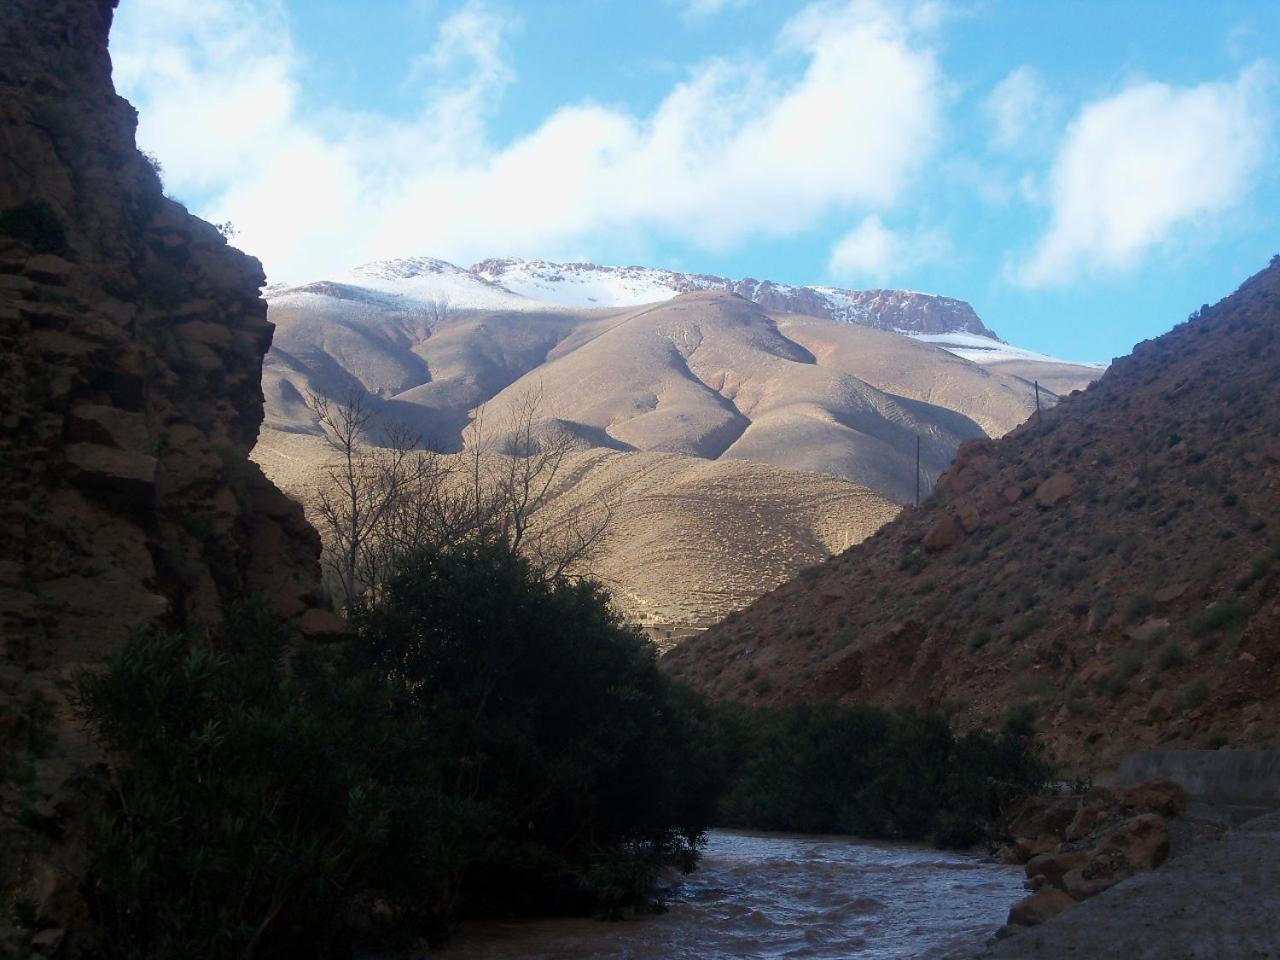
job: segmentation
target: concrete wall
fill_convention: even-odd
[[[1185,751],[1140,751],[1125,756],[1114,778],[1115,785],[1122,786],[1158,778],[1166,779],[1181,785],[1190,797],[1214,802],[1280,805],[1280,751],[1189,750]]]

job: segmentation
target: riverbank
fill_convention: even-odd
[[[700,867],[673,890],[666,913],[609,923],[586,919],[559,919],[466,926],[439,955],[444,960],[722,960],[741,958],[806,958],[810,960],[910,960],[941,957],[961,944],[979,942],[991,936],[1004,920],[1009,904],[1022,895],[1022,869],[994,864],[973,853],[941,851],[917,844],[862,841],[847,837],[712,831]]]
[[[1042,924],[990,945],[961,949],[946,955],[948,960],[1168,960],[1222,960],[1226,958],[1280,959],[1280,814],[1276,811],[1219,833],[1208,831],[1190,839],[1159,869],[1134,876]]]

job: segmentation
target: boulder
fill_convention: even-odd
[[[1131,872],[1154,869],[1168,858],[1170,840],[1166,822],[1159,814],[1145,813],[1121,822],[1102,837],[1095,851],[1095,859],[1114,851],[1121,855]]]
[[[1153,617],[1146,620],[1140,624],[1129,628],[1124,632],[1126,636],[1138,643],[1147,643],[1167,631],[1171,622],[1165,618],[1157,618]]]
[[[1148,704],[1145,714],[1146,721],[1151,724],[1156,724],[1165,722],[1172,716],[1177,706],[1175,699],[1170,691],[1163,689],[1155,691]]]
[[[1023,803],[1007,823],[1007,835],[1017,837],[1037,837],[1043,835],[1051,835],[1056,838],[1061,839],[1076,813],[1077,801],[1075,797],[1032,797]]]
[[[1047,884],[1066,890],[1062,878],[1072,870],[1083,868],[1090,861],[1090,852],[1082,850],[1052,851],[1032,858],[1026,865],[1026,874],[1028,878],[1042,877]]]
[[[1045,480],[1037,486],[1034,494],[1037,504],[1045,509],[1054,506],[1070,497],[1074,491],[1076,484],[1074,477],[1069,473],[1059,472]]]
[[[1041,924],[1074,905],[1075,900],[1065,892],[1050,886],[1041,889],[1017,902],[1009,911],[1007,924],[1015,926],[1035,926]]]
[[[1122,789],[1119,799],[1122,806],[1144,813],[1151,813],[1166,816],[1177,816],[1185,813],[1187,804],[1185,792],[1181,786],[1170,781],[1160,779],[1137,784]]]
[[[922,546],[926,551],[935,552],[949,548],[958,542],[963,536],[963,529],[953,516],[949,514],[943,516],[933,524],[925,534],[922,540]]]
[[[976,505],[971,501],[966,500],[956,506],[956,516],[966,533],[973,533],[979,528],[981,521],[980,513]]]
[[[1059,836],[1051,834],[1045,834],[1034,837],[1021,837],[1016,839],[1012,845],[1013,863],[1018,864],[1024,864],[1039,856],[1056,850],[1061,841]]]
[[[1102,824],[1112,817],[1116,806],[1116,796],[1106,788],[1095,787],[1079,800],[1074,816],[1066,828],[1064,836],[1068,842],[1076,842],[1088,837]]]

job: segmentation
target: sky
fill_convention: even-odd
[[[632,264],[799,284],[906,288],[965,298],[1006,341],[1072,360],[1109,360],[1226,295],[1280,250],[1280,4],[1269,0],[812,0],[122,0],[110,41],[118,90],[139,109],[138,143],[162,164],[167,192],[204,218],[236,225],[236,245],[262,259],[270,281],[297,283],[329,277],[373,259],[434,256],[461,265],[501,256]]]

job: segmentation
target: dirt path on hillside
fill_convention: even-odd
[[[951,960],[1224,960],[1280,960],[1280,813],[1271,813],[1204,842],[1155,871],[1137,875],[1041,925],[981,949],[953,954]]]

